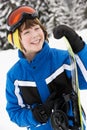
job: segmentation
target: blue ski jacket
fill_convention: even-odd
[[[36,55],[34,59],[30,62],[26,59],[21,51],[18,51],[20,59],[12,67],[8,72],[7,74],[6,89],[6,94],[7,102],[6,109],[9,115],[11,121],[15,122],[18,126],[22,127],[26,127],[30,130],[52,130],[51,124],[49,119],[47,123],[41,124],[37,121],[34,119],[30,106],[34,105],[35,103],[39,103],[43,102],[44,103],[52,91],[56,90],[57,92],[57,89],[60,96],[61,92],[61,88],[64,91],[68,90],[66,88],[70,89],[71,82],[70,84],[71,78],[71,69],[69,55],[67,50],[59,50],[55,48],[50,48],[47,42],[45,40],[43,47],[43,49]],[[85,45],[84,49],[79,52],[76,56],[78,72],[79,80],[79,85],[80,89],[87,89],[87,56],[86,58],[87,50],[87,45]]]

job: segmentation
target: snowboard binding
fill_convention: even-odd
[[[80,120],[79,113],[77,103],[78,103],[77,99],[77,95],[73,92],[70,94],[64,94],[60,97],[62,98],[57,99],[54,104],[54,110],[52,114],[51,115],[51,119],[50,117],[51,123],[53,130],[82,130],[80,126],[82,125],[80,125],[80,121],[79,118]],[[69,109],[72,109],[73,112],[71,114],[71,115],[72,116],[68,115]]]
[[[55,130],[69,130],[67,129],[68,127],[68,119],[66,115],[63,111],[59,110],[57,110],[57,111],[52,113],[51,118],[51,122],[52,126],[54,129]]]

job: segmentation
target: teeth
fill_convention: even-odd
[[[38,40],[34,41],[31,43],[38,43],[40,41]]]

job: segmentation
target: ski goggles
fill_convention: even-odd
[[[36,14],[36,10],[35,10],[31,7],[25,6],[21,6],[12,11],[8,17],[7,21],[8,27],[8,31],[10,32],[14,32],[16,28],[17,29],[25,20],[26,19],[33,19],[38,17],[37,12]]]

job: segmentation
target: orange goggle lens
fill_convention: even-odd
[[[21,24],[21,19],[22,21],[26,13],[27,15],[28,16],[24,18],[28,18],[32,19],[36,17],[37,17],[36,11],[31,7],[25,6],[21,6],[17,8],[13,11],[12,11],[8,17],[7,24],[11,27],[14,28],[14,26],[16,30],[15,24],[16,26],[17,24],[17,28],[19,24],[20,26],[19,21]],[[12,31],[11,28],[10,29],[10,31]]]

